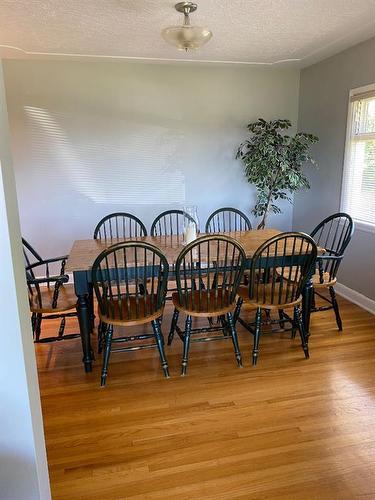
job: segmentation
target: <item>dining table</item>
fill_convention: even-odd
[[[93,328],[92,294],[93,290],[91,271],[92,265],[99,254],[112,245],[129,240],[112,238],[110,239],[87,239],[74,241],[65,268],[66,273],[73,274],[74,287],[77,298],[77,312],[82,344],[84,370],[87,372],[92,372],[93,353],[91,345],[91,335]],[[282,234],[278,229],[266,228],[268,229],[228,232],[222,233],[235,239],[244,249],[246,256],[246,268],[250,268],[253,256],[257,249],[270,238]],[[160,236],[147,236],[134,238],[130,240],[150,243],[159,248],[165,255],[170,266],[169,279],[174,281],[174,266],[178,256],[185,244],[183,235],[164,235]],[[312,277],[313,269],[302,291],[302,318],[306,332],[309,333],[310,323],[310,315],[313,297],[313,288]],[[275,256],[273,265],[275,268],[279,264]],[[200,232],[200,236],[205,235]]]

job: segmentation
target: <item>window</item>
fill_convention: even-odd
[[[347,212],[358,222],[369,229],[375,231],[375,86],[351,91],[350,99],[348,127],[342,195],[342,209]]]

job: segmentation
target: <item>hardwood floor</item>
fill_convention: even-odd
[[[178,337],[167,351],[172,379],[164,380],[156,350],[114,354],[111,359],[106,388],[100,389],[100,359],[96,360],[93,373],[85,374],[82,369],[80,339],[36,346],[52,492],[54,499],[228,499],[375,499],[375,317],[339,297],[345,332],[338,334],[332,310],[313,315],[310,342],[310,360],[305,360],[299,339],[289,340],[290,332],[266,335],[261,339],[259,360],[256,369],[250,366],[251,338],[238,324],[244,369],[237,369],[231,341],[192,344],[187,378],[179,377],[182,344]],[[168,333],[171,309],[169,304],[163,322],[165,338]],[[58,324],[45,322],[45,333],[49,334]],[[68,330],[77,330],[76,319],[71,319]]]

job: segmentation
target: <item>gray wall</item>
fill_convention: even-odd
[[[340,201],[343,167],[349,91],[353,88],[375,83],[375,38],[374,38],[319,63],[302,70],[300,82],[300,94],[298,127],[300,131],[307,131],[318,135],[320,141],[314,148],[315,157],[319,165],[319,169],[314,171],[310,168],[311,190],[296,195],[293,216],[293,227],[298,230],[311,230],[321,219],[340,209]],[[339,282],[375,300],[375,269],[374,265],[375,235],[357,228],[353,240],[340,269]]]
[[[187,202],[198,204],[201,226],[211,211],[221,206],[232,205],[249,213],[255,201],[254,190],[246,182],[240,162],[234,159],[237,146],[247,136],[246,123],[261,116],[267,119],[282,117],[289,118],[296,124],[298,109],[299,71],[249,68],[250,67],[150,64],[111,62],[24,61],[10,60],[4,63],[5,77],[22,232],[45,255],[68,252],[74,239],[91,237],[96,223],[103,215],[116,210],[124,210],[137,214],[149,227],[155,215],[165,209]],[[292,206],[285,204],[284,214],[271,219],[270,224],[288,230],[292,221]]]
[[[34,347],[32,337],[23,258],[20,243],[20,227],[18,214],[15,181],[10,152],[10,143],[2,66],[0,61],[0,245],[0,260],[2,265],[0,293],[0,315],[1,319],[0,340],[0,479],[0,500],[50,500],[49,483],[39,391]]]

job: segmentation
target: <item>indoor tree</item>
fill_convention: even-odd
[[[265,228],[267,216],[270,212],[281,213],[280,209],[275,203],[277,199],[291,201],[290,194],[302,188],[309,188],[310,186],[307,178],[304,174],[302,167],[305,162],[315,163],[311,156],[310,146],[318,141],[317,137],[308,133],[298,133],[294,135],[285,135],[285,130],[289,129],[292,125],[289,119],[280,119],[269,121],[260,118],[247,126],[251,136],[239,146],[236,157],[242,160],[247,181],[257,187],[257,202],[252,211],[256,216],[262,217],[257,229]]]

